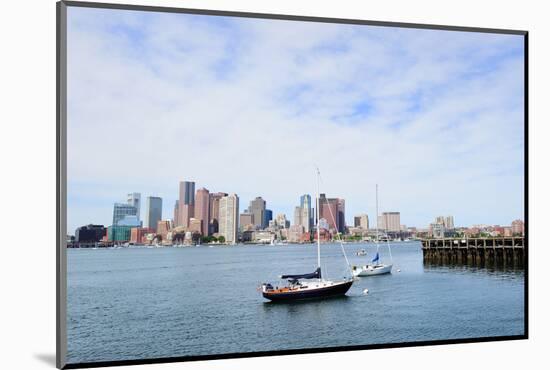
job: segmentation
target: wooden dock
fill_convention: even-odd
[[[422,246],[424,262],[433,263],[465,264],[486,265],[508,265],[518,267],[524,267],[524,237],[489,237],[485,238],[458,238],[422,239]]]

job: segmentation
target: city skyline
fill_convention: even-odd
[[[366,213],[375,221],[375,183],[380,184],[380,211],[400,211],[403,225],[428,225],[437,214],[452,214],[459,225],[483,223],[505,224],[524,216],[523,159],[523,40],[521,36],[405,29],[200,16],[72,8],[68,31],[68,84],[68,230],[90,223],[109,224],[113,204],[131,191],[163,198],[162,220],[172,218],[180,180],[193,181],[211,191],[237,192],[242,205],[261,195],[274,214],[283,213],[292,220],[298,195],[315,193],[315,164],[321,168],[323,180],[320,192],[346,200],[346,224],[353,225],[353,216]],[[117,166],[109,165],[116,158]]]

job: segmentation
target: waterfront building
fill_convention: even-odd
[[[304,228],[302,225],[296,224],[291,226],[290,227],[288,231],[288,241],[291,243],[299,243],[303,241]]]
[[[176,222],[176,226],[181,226],[188,227],[190,218],[194,217],[194,213],[195,201],[194,197],[195,193],[195,182],[187,181],[181,181],[179,184],[179,188],[178,219]]]
[[[329,242],[331,239],[331,234],[329,230],[327,229],[321,228],[319,233],[321,242]],[[316,232],[312,234],[315,241],[317,240],[317,232]],[[326,223],[326,220],[325,221]]]
[[[512,233],[515,234],[525,235],[524,234],[524,223],[522,220],[516,219],[518,220],[514,220],[511,224]]]
[[[89,225],[78,227],[75,232],[74,241],[78,243],[93,242],[98,242],[104,237],[106,233],[106,228],[102,225],[97,225],[89,224]]]
[[[224,237],[226,243],[231,244],[235,244],[238,240],[238,226],[239,204],[239,197],[235,194],[231,194],[220,199],[219,218],[219,235]]]
[[[257,230],[253,232],[252,237],[252,241],[257,242],[255,243],[269,244],[274,238],[274,233],[270,231],[264,230]]]
[[[252,230],[255,228],[254,223],[254,215],[245,210],[245,212],[241,214],[240,215],[239,219],[239,223],[241,230],[241,232],[247,230]]]
[[[257,197],[251,201],[248,208],[248,212],[254,215],[254,223],[257,228],[262,229],[266,228],[269,223],[269,220],[266,221],[266,201],[261,197]]]
[[[197,233],[202,234],[201,230],[202,226],[202,220],[195,218],[191,218],[189,221],[189,226],[187,227],[187,231],[191,232],[193,235],[193,233]]]
[[[146,197],[144,221],[144,227],[151,229],[156,230],[157,225],[158,221],[160,221],[162,217],[162,198],[153,196]]]
[[[113,212],[113,220],[112,224],[116,226],[121,219],[122,219],[126,216],[136,216],[137,218],[137,209],[135,206],[127,204],[128,203],[114,203]]]
[[[216,193],[210,193],[209,198],[209,214],[210,218],[209,225],[209,235],[217,234],[219,230],[218,224],[219,226],[219,202],[222,197],[228,196],[228,193],[218,192]]]
[[[445,236],[445,227],[443,223],[437,222],[435,223],[430,224],[430,229],[431,233],[434,238],[444,238]]]
[[[129,193],[127,196],[127,204],[136,208],[136,215],[138,220],[140,220],[141,197],[140,193],[133,192],[135,193]]]
[[[115,242],[127,242],[130,240],[130,236],[132,227],[130,226],[126,226],[112,225],[108,227],[107,231],[107,235],[108,241]]]
[[[390,232],[399,232],[401,229],[400,216],[400,212],[384,212],[378,216],[378,228],[385,231]]]
[[[143,227],[134,227],[136,228],[131,228],[130,235],[130,243],[135,244],[146,244],[147,242],[147,235],[155,232],[153,228]]]
[[[359,227],[365,229],[369,229],[369,219],[367,214],[362,214],[354,217],[354,227],[358,228]]]
[[[204,188],[201,188],[197,190],[195,197],[195,219],[200,220],[201,225],[199,231],[201,235],[205,236],[209,234],[210,208],[210,194],[208,190]]]
[[[165,240],[167,236],[171,229],[170,221],[168,220],[160,220],[162,221],[158,221],[156,230],[157,234],[161,236],[162,240]]]

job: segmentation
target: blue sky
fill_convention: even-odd
[[[456,225],[505,224],[523,216],[524,128],[523,114],[523,40],[521,36],[380,27],[158,13],[68,7],[68,228],[71,233],[77,226],[89,223],[110,224],[113,204],[132,192],[163,197],[163,216],[170,219],[180,180],[190,180],[212,191],[237,192],[243,210],[255,196],[263,196],[273,213],[285,213],[291,220],[300,195],[315,192],[314,165],[320,166],[323,176],[322,193],[346,199],[346,218],[349,224],[357,213],[375,214],[375,183],[380,185],[380,211],[401,211],[402,224],[424,227],[438,215],[454,215]]]

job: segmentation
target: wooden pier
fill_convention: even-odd
[[[524,268],[524,237],[488,237],[486,238],[458,238],[422,239],[422,246],[424,262],[428,263],[447,264],[467,264],[484,266],[487,265],[502,265]]]

